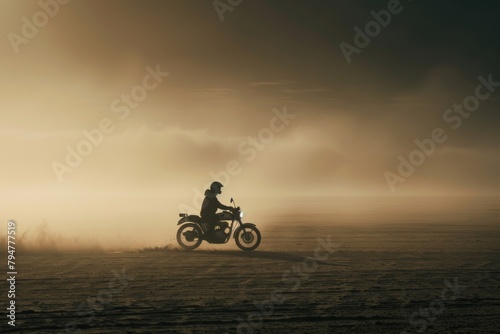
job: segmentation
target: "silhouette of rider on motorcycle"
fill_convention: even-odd
[[[217,200],[217,195],[220,194],[223,186],[220,182],[215,181],[211,184],[210,189],[205,189],[205,196],[204,200],[202,204],[200,215],[204,222],[208,223],[209,227],[208,234],[212,234],[214,230],[215,226],[219,221],[219,217],[216,213],[218,209],[225,210],[232,210],[233,208],[229,206],[224,205]]]

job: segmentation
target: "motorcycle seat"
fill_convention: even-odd
[[[196,215],[189,215],[188,218],[190,221],[197,223],[201,223],[202,222],[202,218],[200,216]]]

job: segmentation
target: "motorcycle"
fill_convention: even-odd
[[[219,221],[215,225],[211,233],[208,233],[210,229],[210,224],[204,221],[200,216],[183,213],[179,214],[180,219],[176,225],[181,225],[177,232],[177,241],[181,247],[187,250],[193,250],[200,246],[203,241],[213,244],[223,244],[228,242],[232,234],[236,244],[241,250],[250,251],[256,249],[259,245],[261,241],[261,235],[255,224],[242,222],[243,213],[239,207],[236,206],[232,197],[230,201],[234,207],[229,211],[224,211],[218,214]],[[227,221],[231,221],[230,225]],[[235,229],[233,234],[233,228]]]

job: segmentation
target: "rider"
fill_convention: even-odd
[[[220,182],[215,181],[211,184],[210,189],[205,189],[205,197],[203,203],[202,202],[201,214],[200,214],[203,220],[208,223],[210,227],[208,233],[212,233],[216,223],[220,220],[216,213],[217,209],[226,210],[231,210],[232,207],[224,205],[217,200],[217,195],[221,194],[221,190],[223,186]]]

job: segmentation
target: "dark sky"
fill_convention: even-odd
[[[30,20],[41,10],[38,1],[3,0],[0,5],[0,27],[5,37],[0,45],[0,108],[2,116],[0,149],[7,164],[1,165],[3,199],[11,200],[12,191],[37,199],[41,193],[48,198],[77,193],[90,198],[92,194],[113,191],[134,194],[168,194],[190,201],[193,188],[202,188],[213,179],[209,173],[223,170],[230,159],[240,162],[244,171],[230,180],[231,193],[321,195],[364,194],[499,194],[499,92],[495,92],[455,131],[442,119],[445,111],[475,92],[479,75],[500,81],[498,2],[488,1],[401,1],[402,11],[392,16],[390,23],[348,64],[339,46],[342,42],[354,44],[355,27],[363,28],[372,19],[370,12],[387,9],[388,1],[243,1],[220,19],[211,1],[187,0],[86,0],[59,6],[58,13],[16,52],[8,36],[22,34],[23,16]],[[399,154],[407,158],[416,147],[414,140],[427,138],[435,128],[444,128],[448,137],[404,183],[398,183],[394,193],[388,187],[385,172],[397,173]],[[81,164],[59,182],[52,163],[64,163],[68,146],[75,148],[84,138],[81,131],[96,128],[103,118],[111,119],[115,127]],[[171,73],[125,120],[120,120],[110,105],[142,81],[150,65]],[[237,147],[269,125],[274,108],[285,108],[297,117],[249,163]]]

